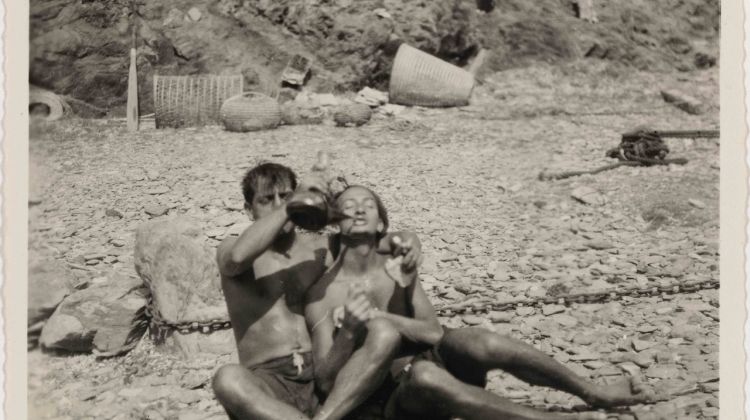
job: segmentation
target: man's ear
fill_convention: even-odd
[[[244,211],[247,216],[252,220],[254,220],[254,218],[251,207],[246,201],[244,204]]]

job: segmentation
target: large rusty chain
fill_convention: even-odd
[[[162,342],[170,332],[177,331],[183,334],[198,332],[206,334],[219,330],[231,328],[231,322],[226,319],[216,319],[205,321],[193,321],[173,322],[165,320],[157,308],[155,307],[152,294],[150,294],[145,309],[145,314],[149,321],[149,331],[152,338],[157,343]]]
[[[553,304],[568,306],[572,304],[585,304],[604,303],[619,300],[679,294],[695,293],[701,290],[718,289],[720,284],[718,279],[709,279],[675,283],[666,285],[640,287],[636,286],[623,287],[619,289],[565,294],[555,296],[529,297],[521,297],[504,301],[494,301],[488,298],[469,298],[462,302],[437,306],[436,311],[439,316],[446,316],[477,313],[487,313],[491,311],[497,311],[501,312],[514,310],[520,307],[540,307]]]
[[[487,313],[491,311],[510,311],[522,307],[538,307],[554,304],[569,306],[573,304],[588,304],[603,303],[620,300],[670,295],[695,293],[702,290],[719,289],[720,283],[718,279],[710,279],[682,282],[665,285],[640,287],[636,286],[624,287],[613,290],[563,294],[558,296],[528,297],[520,297],[512,300],[498,301],[484,297],[477,298],[471,297],[462,302],[437,306],[436,311],[439,316],[447,316],[467,314]],[[231,322],[226,319],[217,319],[205,321],[194,321],[172,322],[164,319],[154,304],[153,297],[149,296],[144,314],[149,320],[149,329],[151,337],[158,342],[163,341],[170,332],[175,331],[185,334],[197,332],[205,334],[231,327]]]

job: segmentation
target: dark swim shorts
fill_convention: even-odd
[[[294,365],[294,355],[282,357],[248,368],[252,372],[271,388],[276,398],[298,409],[309,416],[313,416],[318,406],[318,401],[315,391],[314,374],[311,352],[299,353],[303,363],[301,371]]]

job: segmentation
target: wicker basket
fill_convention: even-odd
[[[242,93],[243,89],[243,79],[242,75],[218,76],[214,75],[196,76],[168,76],[154,75],[153,83],[154,89],[153,93],[156,128],[170,127],[197,126],[216,124],[220,124],[220,109],[224,101],[229,98]]]
[[[282,123],[289,125],[306,125],[321,124],[326,116],[326,113],[324,109],[320,107],[306,107],[296,104],[292,101],[289,101],[281,105]]]
[[[276,100],[264,94],[253,92],[247,92],[227,99],[221,107],[221,119],[225,127],[228,131],[241,132],[253,131],[277,127],[281,121],[281,111],[279,105]]]
[[[406,44],[402,44],[397,52],[391,74],[389,89],[389,101],[395,104],[437,107],[462,106],[468,105],[474,85],[474,78],[472,74],[460,68],[410,46]]]
[[[344,126],[351,125],[360,126],[368,122],[372,115],[371,109],[368,105],[355,103],[355,104],[340,106],[333,115],[333,119],[338,126]]]

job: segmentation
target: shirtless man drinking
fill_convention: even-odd
[[[345,328],[336,329],[339,309],[351,294],[365,295],[372,309],[366,317],[371,321],[386,320],[403,338],[401,351],[394,364],[396,388],[391,394],[386,413],[387,417],[412,418],[512,419],[607,418],[601,413],[584,413],[568,415],[541,411],[513,403],[484,389],[488,370],[502,369],[531,384],[551,387],[577,395],[590,404],[601,407],[635,404],[647,400],[639,386],[630,382],[606,386],[589,383],[547,355],[520,341],[478,328],[470,328],[442,331],[433,308],[419,283],[416,271],[404,271],[408,281],[390,276],[386,270],[387,257],[374,252],[377,241],[385,231],[377,229],[379,224],[387,226],[387,213],[378,196],[367,188],[355,186],[347,189],[337,199],[338,207],[351,218],[340,221],[341,250],[335,263],[308,292],[305,314],[313,338],[313,350],[316,357],[327,354]]]
[[[233,419],[277,419],[284,420],[309,419],[318,409],[312,366],[311,343],[303,315],[303,298],[307,290],[324,272],[332,260],[329,237],[321,235],[297,235],[286,213],[286,201],[297,188],[325,191],[325,181],[315,178],[298,187],[295,173],[282,165],[266,163],[249,170],[242,182],[246,211],[256,221],[238,237],[226,238],[217,250],[217,260],[220,270],[222,286],[237,344],[240,364],[225,365],[214,375],[213,388],[218,399]],[[407,250],[404,267],[415,266],[420,253],[419,245],[414,235],[406,235],[414,240],[415,246]],[[367,388],[350,386],[333,391],[347,401],[353,392],[367,392]],[[334,354],[333,361],[344,373],[346,359],[339,363]],[[374,355],[388,359],[390,352]],[[382,241],[388,251],[390,244],[387,238]],[[394,247],[393,251],[400,254],[403,250]],[[356,380],[369,379],[363,376]]]

